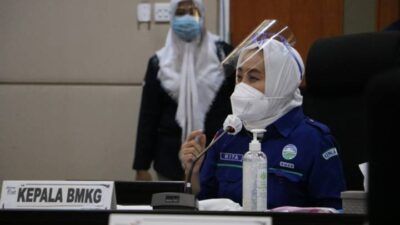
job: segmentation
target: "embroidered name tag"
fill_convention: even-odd
[[[281,161],[280,164],[281,167],[290,168],[290,169],[294,169],[294,166],[296,166],[292,163],[285,162]]]
[[[238,154],[228,153],[221,152],[220,155],[220,160],[229,161],[242,162],[243,156],[242,154]]]
[[[325,160],[327,160],[333,157],[338,155],[337,149],[336,148],[332,148],[328,150],[323,153],[322,155]]]

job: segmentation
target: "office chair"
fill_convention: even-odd
[[[370,225],[385,224],[390,224],[396,219],[398,210],[392,205],[397,205],[400,200],[399,187],[393,183],[398,179],[399,163],[399,149],[400,107],[400,68],[398,67],[381,73],[370,81],[366,89],[367,121],[368,148],[370,153],[369,172],[369,195],[368,200]]]
[[[342,161],[348,190],[363,190],[363,177],[358,167],[359,164],[368,160],[366,128],[366,117],[365,88],[369,80],[383,72],[399,67],[399,58],[400,32],[375,32],[340,36],[317,40],[311,47],[307,58],[305,79],[307,87],[303,90],[304,98],[304,110],[307,115],[328,125],[339,144],[339,153]]]

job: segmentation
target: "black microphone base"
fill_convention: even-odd
[[[198,210],[198,202],[195,196],[196,195],[185,193],[167,192],[163,192],[161,193],[157,193],[152,195],[152,199],[151,204],[153,208],[153,210],[188,210],[192,211],[194,210]]]

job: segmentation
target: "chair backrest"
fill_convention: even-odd
[[[307,58],[305,80],[306,78],[306,88],[304,92],[304,110],[307,115],[328,125],[337,140],[346,178],[348,190],[358,190],[363,189],[363,177],[357,165],[368,160],[366,132],[366,120],[365,89],[366,85],[371,78],[379,73],[399,67],[400,32],[375,32],[371,33],[355,34],[317,40],[311,47]]]
[[[368,148],[370,153],[369,172],[369,202],[368,200],[370,223],[371,225],[384,224],[389,224],[397,218],[397,208],[392,206],[400,201],[400,195],[398,186],[394,184],[398,177],[399,159],[400,151],[399,153],[400,103],[400,68],[396,68],[384,72],[373,78],[369,83],[366,90],[367,119],[368,137]]]

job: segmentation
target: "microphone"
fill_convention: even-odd
[[[241,119],[235,115],[231,114],[229,115],[228,115],[223,124],[223,127],[224,131],[228,131],[226,132],[231,135],[235,135],[240,132],[243,126]]]
[[[192,192],[192,188],[191,181],[193,170],[195,165],[202,156],[223,136],[227,133],[230,135],[235,135],[241,131],[243,125],[241,120],[236,116],[231,114],[228,115],[223,124],[223,130],[219,135],[218,133],[210,143],[193,161],[190,168],[186,179],[185,180],[184,193],[179,193],[167,192],[154,194],[152,197],[152,203],[153,209],[168,209],[191,210],[198,210],[198,204],[197,200],[195,196]]]

